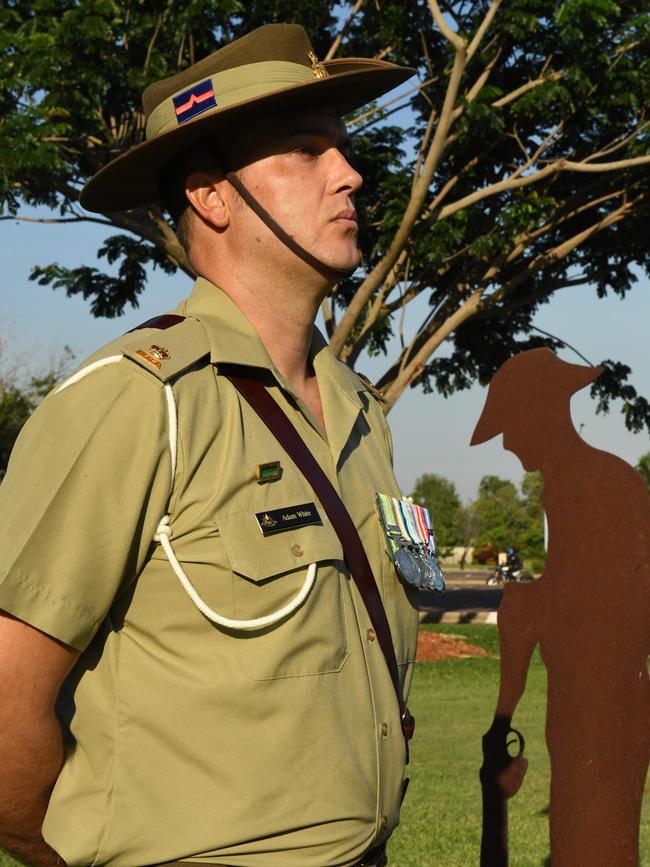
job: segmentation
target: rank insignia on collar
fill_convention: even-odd
[[[308,53],[309,59],[312,65],[312,70],[316,78],[320,79],[324,78],[329,77],[329,73],[324,66],[318,59],[315,53],[311,49]]]

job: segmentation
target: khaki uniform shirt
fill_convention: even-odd
[[[389,434],[379,402],[355,374],[338,361],[316,330],[311,353],[326,422],[326,436],[273,365],[254,329],[228,297],[202,278],[177,312],[189,318],[169,329],[135,331],[93,357],[126,356],[47,397],[22,432],[0,492],[3,535],[0,545],[0,607],[84,652],[62,692],[61,711],[75,740],[54,790],[44,825],[44,837],[71,867],[98,864],[132,867],[188,858],[224,865],[320,867],[353,864],[368,847],[388,837],[397,823],[406,760],[394,688],[364,605],[346,569],[339,540],[313,490],[267,428],[219,370],[225,361],[248,365],[262,377],[342,497],[358,529],[383,597],[406,695],[414,659],[418,621],[415,595],[401,583],[387,554],[373,500],[376,491],[399,495],[391,467]],[[191,582],[208,605],[226,617],[245,620],[271,614],[291,600],[302,586],[309,563],[318,563],[316,581],[306,601],[289,618],[261,631],[243,632],[216,627],[199,612],[181,586],[154,536],[159,520],[169,510],[174,552]],[[314,502],[323,522],[262,536],[255,514]],[[169,435],[164,383],[171,380],[178,408],[178,462],[171,499]],[[264,484],[256,482],[257,465],[280,460],[282,479]],[[150,345],[162,346],[171,358],[152,364]]]

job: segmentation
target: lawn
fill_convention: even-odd
[[[412,743],[409,770],[411,781],[402,811],[401,824],[393,836],[389,850],[391,867],[478,867],[481,829],[481,795],[477,772],[482,762],[481,736],[489,726],[495,702],[498,680],[498,639],[496,625],[431,625],[424,628],[460,636],[469,643],[483,647],[490,653],[486,656],[417,664],[409,706],[417,719],[416,737]],[[513,723],[524,733],[529,764],[527,776],[519,793],[509,804],[510,867],[549,867],[549,852],[547,822],[549,769],[543,734],[545,709],[545,668],[536,654],[531,665],[526,692]],[[642,818],[641,865],[650,864],[650,809],[647,796]],[[15,861],[0,853],[0,867],[14,867]]]

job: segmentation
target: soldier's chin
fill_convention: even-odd
[[[333,261],[327,262],[331,267],[338,271],[344,272],[346,275],[351,276],[356,271],[360,264],[361,258],[360,250],[357,248],[354,252],[347,256],[343,256],[337,257],[338,261],[334,261],[335,257],[331,257]]]
[[[534,456],[518,451],[512,447],[508,447],[504,442],[504,449],[515,455],[519,460],[524,470],[528,472],[532,472],[540,469],[539,461],[535,460]]]

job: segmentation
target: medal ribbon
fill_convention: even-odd
[[[401,532],[391,508],[391,499],[388,495],[377,493],[375,497],[388,546],[390,554],[393,559],[398,546],[391,528],[395,528]]]
[[[424,545],[428,548],[429,546],[429,532],[424,515],[425,509],[421,506],[414,506],[415,519],[417,523],[420,536]]]
[[[398,526],[402,534],[403,539],[410,542],[410,536],[400,509],[399,502],[395,497],[388,497],[388,505],[391,515],[393,518],[393,523]]]

